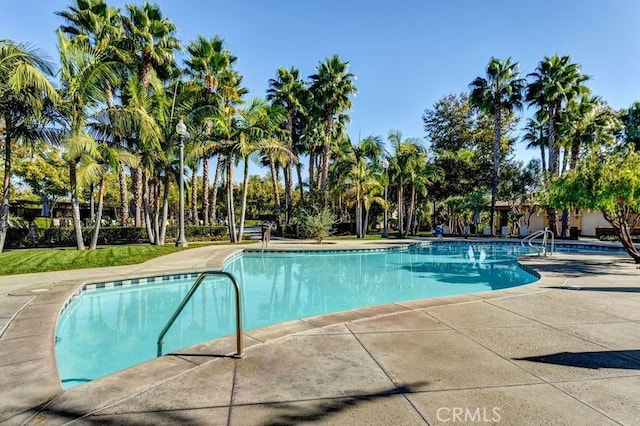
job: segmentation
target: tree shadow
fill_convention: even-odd
[[[512,358],[515,360],[520,360],[566,366],[593,369],[610,368],[636,370],[640,370],[640,350],[618,350],[616,351],[573,352],[560,352],[552,354],[537,356],[517,358]]]
[[[415,392],[415,388],[428,384],[428,382],[417,382],[410,385],[399,386],[379,392],[350,396],[351,397],[323,399],[316,402],[309,406],[300,406],[306,401],[283,402],[263,404],[281,412],[280,413],[261,424],[266,426],[285,425],[295,425],[304,422],[316,422],[324,420],[333,415],[344,410],[352,408],[361,404],[400,395],[409,394]]]
[[[640,287],[614,287],[590,286],[586,287],[578,286],[547,286],[543,288],[546,288],[563,290],[582,291],[591,291],[614,292],[619,292],[640,293]]]
[[[539,272],[552,273],[559,273],[565,276],[574,278],[587,276],[592,277],[595,275],[610,275],[612,274],[624,276],[638,276],[637,270],[629,268],[628,270],[618,267],[613,272],[611,268],[615,266],[612,262],[600,261],[592,261],[581,259],[580,260],[551,258],[553,260],[546,262],[535,258],[531,263],[525,262],[523,263]]]
[[[54,404],[47,406],[38,406],[15,417],[14,420],[31,414],[30,422],[41,423],[65,423],[80,420],[85,424],[110,425],[133,424],[193,424],[194,419],[189,413],[212,409],[222,409],[227,408],[233,410],[233,406],[202,406],[183,408],[137,410],[120,413],[101,414],[100,412],[84,417],[87,411],[58,408]],[[373,402],[398,395],[414,393],[420,387],[428,384],[427,380],[406,385],[401,385],[377,392],[360,394],[344,397],[336,397],[313,400],[301,400],[282,402],[271,402],[255,404],[257,406],[269,407],[278,412],[261,423],[263,425],[293,425],[311,421],[321,421],[341,411],[352,408],[364,403]],[[11,423],[12,419],[4,419]]]

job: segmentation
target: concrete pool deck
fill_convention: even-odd
[[[540,272],[541,279],[534,284],[492,292],[391,304],[294,321],[244,333],[245,357],[237,360],[229,356],[235,349],[233,337],[219,339],[151,361],[67,391],[61,389],[55,366],[54,349],[55,322],[62,304],[84,282],[220,267],[225,258],[239,250],[256,246],[211,246],[188,250],[139,265],[0,277],[0,423],[13,424],[178,424],[230,424],[234,425],[315,423],[322,424],[471,424],[476,423],[529,424],[638,424],[640,414],[640,270],[623,255],[559,254],[550,257],[524,256],[520,262]],[[320,248],[377,248],[403,242],[391,241],[339,241]],[[272,249],[315,249],[319,246],[272,240]]]

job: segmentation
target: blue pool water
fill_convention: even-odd
[[[396,250],[337,252],[285,252],[270,254],[246,254],[236,257],[226,264],[224,269],[234,274],[241,284],[243,299],[242,311],[245,330],[296,319],[361,307],[411,300],[507,288],[532,282],[538,279],[517,266],[516,257],[524,253],[518,245],[465,244],[449,244],[443,243]],[[64,310],[58,322],[56,342],[56,356],[63,387],[69,388],[156,357],[156,341],[159,333],[195,280],[195,275],[176,279],[165,277],[102,284],[81,292]],[[210,276],[199,289],[165,337],[164,354],[234,332],[234,292],[228,280]]]

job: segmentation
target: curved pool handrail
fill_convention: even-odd
[[[549,234],[551,237],[550,250],[550,254],[553,255],[554,249],[554,235],[552,231],[547,228],[544,229],[536,231],[532,234],[527,236],[521,240],[521,244],[524,248],[526,242],[532,248],[536,250],[539,255],[541,251],[546,257],[548,251],[546,246],[549,245]],[[541,236],[542,236],[542,243],[540,247],[534,245],[533,240]]]
[[[162,349],[164,337],[197,289],[203,281],[205,277],[212,275],[223,276],[230,279],[234,287],[236,298],[236,342],[237,348],[235,357],[241,358],[243,355],[242,325],[241,304],[241,295],[239,283],[234,275],[226,271],[214,270],[202,272],[197,278],[193,285],[183,299],[176,310],[172,315],[158,337],[157,344],[157,357],[162,356]]]

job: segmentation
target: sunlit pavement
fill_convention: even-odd
[[[392,304],[316,317],[244,332],[245,357],[234,359],[235,341],[232,337],[216,340],[146,363],[66,391],[61,389],[55,366],[54,337],[56,319],[63,304],[83,282],[220,267],[226,258],[242,248],[261,249],[259,243],[249,246],[215,246],[193,249],[132,266],[0,277],[0,423],[60,424],[70,422],[108,424],[390,424],[637,424],[640,415],[640,271],[631,261],[610,256],[563,254],[550,257],[524,256],[520,262],[538,271],[542,278],[534,284],[493,292]],[[408,243],[397,240],[369,241],[343,241],[320,245],[274,240],[267,249],[302,249],[374,248]]]

